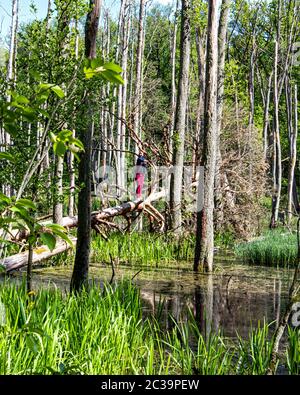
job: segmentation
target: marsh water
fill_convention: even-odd
[[[293,273],[292,269],[272,268],[257,266],[249,266],[238,261],[231,255],[218,254],[215,259],[215,272],[211,275],[193,273],[191,262],[166,264],[162,263],[155,266],[131,266],[121,265],[116,267],[113,281],[117,282],[124,278],[130,279],[139,287],[142,299],[144,315],[151,313],[157,314],[167,328],[173,325],[172,316],[177,320],[183,322],[187,320],[191,311],[195,317],[197,324],[203,333],[221,331],[225,337],[236,337],[236,333],[247,339],[250,329],[264,323],[274,323],[271,328],[275,327],[286,304],[289,288]],[[68,266],[44,267],[42,266],[34,269],[34,281],[36,286],[51,286],[69,290],[72,267]],[[111,279],[112,271],[109,265],[97,263],[92,263],[90,269],[90,280],[102,284],[106,281]],[[14,274],[15,278],[20,278],[21,272]]]

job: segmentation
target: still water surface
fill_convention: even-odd
[[[244,338],[248,337],[249,329],[263,323],[278,322],[287,301],[288,290],[293,274],[293,270],[278,268],[270,268],[246,265],[238,262],[232,256],[216,256],[215,263],[215,273],[211,275],[196,274],[191,270],[192,263],[165,265],[159,267],[127,266],[123,265],[116,268],[114,281],[118,281],[124,278],[129,278],[139,287],[143,303],[144,314],[160,311],[161,303],[163,302],[160,318],[167,328],[172,325],[171,315],[179,321],[186,321],[191,310],[203,334],[208,332],[221,330],[225,337],[236,337],[236,331]],[[60,267],[42,267],[34,269],[34,281],[36,286],[47,285],[53,286],[68,290],[72,271],[72,266],[64,266]],[[101,284],[105,280],[110,280],[112,273],[110,266],[94,263],[90,266],[90,276],[93,281]],[[18,279],[21,273],[15,275]]]

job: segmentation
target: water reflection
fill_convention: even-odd
[[[164,299],[164,307],[162,311],[161,319],[164,323],[166,328],[170,328],[173,324],[170,316],[174,317],[176,321],[187,321],[190,310],[193,314],[201,334],[208,336],[212,332],[222,331],[226,337],[235,337],[237,332],[243,337],[248,337],[249,329],[259,324],[274,322],[273,331],[279,322],[281,314],[286,305],[289,285],[288,279],[283,280],[279,278],[259,278],[244,276],[223,276],[209,275],[203,276],[195,274],[181,280],[176,279],[165,281],[158,279],[150,282],[141,280],[137,282],[140,288],[146,311],[154,313],[160,309],[160,304]]]
[[[292,271],[285,269],[277,269],[265,268],[242,265],[232,261],[217,262],[216,273],[210,275],[196,274],[189,270],[178,268],[163,267],[154,269],[143,267],[141,272],[132,280],[140,289],[143,305],[144,315],[160,313],[160,319],[167,329],[172,328],[174,324],[171,315],[179,322],[186,322],[191,311],[194,316],[197,324],[202,334],[207,336],[212,332],[222,331],[226,337],[235,337],[237,331],[241,337],[248,337],[250,326],[257,327],[258,323],[264,323],[279,322],[281,312],[285,308]],[[36,284],[52,284],[68,291],[72,267],[52,267],[35,269],[34,280]],[[111,278],[110,269],[99,264],[92,264],[90,270],[93,281],[100,283]],[[132,278],[140,268],[124,267],[117,268],[115,282],[125,278]]]

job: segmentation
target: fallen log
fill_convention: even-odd
[[[153,202],[165,197],[167,193],[163,190],[161,191],[150,194],[145,200],[139,200],[131,202],[127,202],[120,205],[92,213],[91,218],[92,227],[96,227],[99,224],[103,224],[103,220],[115,217],[121,215],[125,217],[129,213],[135,211],[140,212],[145,210],[145,212],[154,218],[160,223],[160,229],[162,229],[164,224],[164,217],[150,204]],[[71,248],[70,245],[61,240],[57,241],[55,249],[51,252],[46,245],[35,248],[33,252],[33,264],[39,263],[63,252]],[[0,263],[4,266],[6,272],[10,272],[14,270],[18,269],[27,265],[28,257],[28,251],[27,251],[4,258]],[[72,217],[64,217],[61,225],[67,228],[73,228],[77,226],[78,222],[77,216]],[[10,240],[19,241],[28,238],[29,233],[23,230],[11,235]],[[72,242],[76,244],[76,238],[71,237]],[[47,223],[43,222],[43,226],[47,226]]]
[[[71,246],[62,240],[58,240],[55,247],[51,252],[48,247],[44,245],[36,248],[33,251],[33,265],[41,262],[52,257],[61,253],[71,248]],[[16,254],[0,260],[1,265],[4,266],[5,270],[7,273],[20,268],[26,266],[28,261],[28,251],[24,251],[24,252]],[[70,238],[74,246],[76,243],[76,238]]]

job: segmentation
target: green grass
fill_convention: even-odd
[[[248,341],[240,339],[236,342],[222,337],[220,333],[212,334],[206,339],[200,332],[192,313],[186,323],[180,323],[173,319],[173,329],[166,330],[154,316],[143,317],[139,292],[130,282],[125,281],[113,287],[105,286],[101,289],[95,286],[78,296],[66,294],[59,290],[42,289],[36,292],[34,298],[26,294],[24,285],[18,287],[8,281],[0,286],[0,374],[139,374],[197,374],[204,375],[239,374],[264,374],[268,363],[272,341],[266,326],[250,332]],[[284,363],[291,373],[299,373],[299,332],[289,331],[289,348]]]
[[[274,266],[282,266],[293,265],[297,259],[297,238],[296,233],[287,233],[283,230],[273,230],[266,233],[261,237],[253,241],[238,244],[235,249],[236,255],[244,260],[245,262],[257,265]]]
[[[143,319],[138,290],[127,281],[113,288],[108,286],[103,289],[92,287],[89,293],[85,292],[78,297],[63,294],[60,290],[38,290],[34,300],[26,295],[25,288],[9,284],[2,285],[0,291],[0,299],[5,307],[5,320],[2,319],[0,330],[0,374],[167,374],[192,373],[195,357],[188,344],[186,335],[184,346],[176,328],[166,334],[154,318]],[[211,357],[216,359],[219,352],[216,347]],[[205,342],[200,344],[201,352],[205,352]]]
[[[120,263],[147,265],[171,264],[175,262],[183,261],[187,261],[193,258],[194,250],[194,236],[188,236],[178,240],[170,235],[158,235],[145,232],[143,233],[134,233],[128,234],[112,233],[107,241],[100,237],[93,238],[92,245],[92,256],[94,261],[99,262],[104,262],[108,263],[111,261],[110,254],[113,259],[118,259]]]
[[[288,370],[290,374],[295,374],[299,375],[300,373],[300,329],[298,328],[293,328],[289,327],[288,330],[288,346],[286,356],[287,360],[287,364]]]

